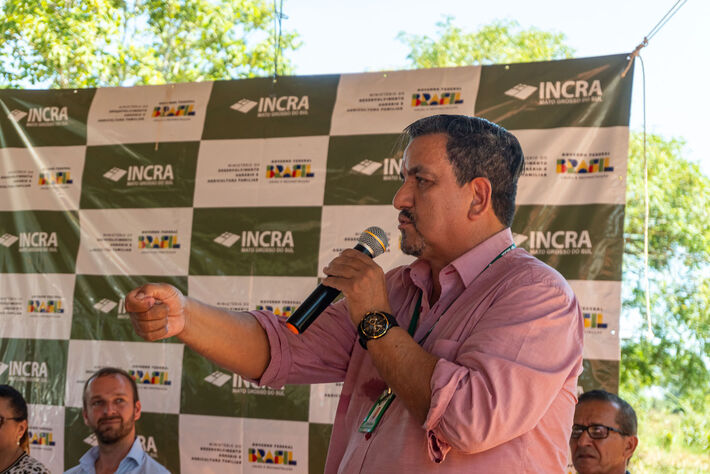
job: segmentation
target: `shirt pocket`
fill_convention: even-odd
[[[431,353],[436,356],[443,359],[454,362],[455,360],[458,349],[460,346],[460,342],[455,340],[441,339],[437,339],[433,344],[431,349]]]

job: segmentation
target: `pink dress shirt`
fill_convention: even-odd
[[[576,297],[561,275],[520,248],[510,251],[486,269],[487,265],[514,241],[507,228],[455,260],[440,272],[441,296],[433,306],[427,299],[433,284],[428,263],[420,260],[387,273],[388,296],[399,325],[407,329],[419,293],[423,290],[421,317],[414,339],[418,341],[434,326],[422,347],[439,358],[430,382],[432,393],[431,405],[424,426],[418,424],[396,397],[372,435],[358,432],[358,428],[376,399],[386,386],[367,353],[357,342],[357,335],[343,301],[333,305],[303,334],[297,337],[285,328],[282,321],[269,312],[252,312],[266,330],[271,348],[271,360],[259,383],[277,387],[287,384],[316,383],[344,381],[330,443],[325,472],[368,473],[416,472],[543,473],[564,472],[576,397],[576,382],[582,366],[583,319]]]

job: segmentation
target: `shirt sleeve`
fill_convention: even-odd
[[[299,335],[293,334],[285,325],[285,320],[265,311],[255,311],[251,313],[264,328],[270,345],[271,359],[264,373],[257,383],[279,388],[286,384],[323,383],[343,381],[349,363],[350,357],[356,338],[356,331],[350,319],[345,302],[341,300],[327,308],[306,331]]]
[[[437,354],[436,343],[433,352],[440,357],[431,379],[431,404],[425,424],[429,456],[433,461],[441,462],[451,448],[470,454],[484,451],[520,436],[536,426],[571,377],[576,378],[581,369],[582,349],[582,334],[581,313],[576,298],[566,282],[551,278],[544,281],[514,285],[510,280],[505,284],[463,343],[452,341],[435,341],[445,348],[447,342],[456,347],[448,357]]]

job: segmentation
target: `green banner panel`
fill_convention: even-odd
[[[168,469],[172,473],[180,473],[179,446],[179,415],[142,412],[140,419],[136,423],[136,434],[146,453]],[[77,465],[80,459],[91,447],[96,445],[96,437],[84,423],[81,409],[67,407],[65,413],[65,435],[64,462],[65,470]]]
[[[89,108],[96,89],[60,90],[27,90],[5,89],[0,91],[0,148],[18,147],[25,148],[40,146],[65,146],[86,144],[86,124]]]
[[[597,204],[574,206],[518,206],[512,228],[516,243],[536,257],[559,271],[566,278],[572,280],[612,280],[619,281],[621,277],[621,261],[623,253],[623,237],[624,205],[612,205]]]
[[[483,66],[476,105],[475,115],[486,118],[508,129],[537,129],[570,127],[628,126],[630,113],[631,91],[633,79],[633,67],[624,79],[621,74],[628,62],[626,54],[618,55],[558,61]]]
[[[339,79],[339,75],[321,75],[319,76],[281,77],[276,81],[270,78],[259,78],[236,81],[219,81],[214,83],[208,107],[202,139],[224,139],[282,137],[324,135],[329,135],[332,113]]]
[[[223,369],[186,347],[183,358],[183,368],[181,413],[218,416],[234,416],[249,418],[301,421],[307,421],[308,417],[310,390],[309,385],[287,385],[280,389],[261,387]]]
[[[314,207],[273,208],[207,208],[194,210],[189,273],[195,275],[316,276],[321,222],[321,207]]]
[[[325,463],[332,429],[332,425],[328,424],[309,423],[309,474],[322,474],[325,470]]]
[[[78,213],[74,211],[16,211],[12,212],[0,212],[0,273],[74,273],[80,233]]]
[[[400,171],[402,156],[402,136],[398,134],[348,136],[335,136],[330,138],[328,156],[324,201],[325,205],[372,205],[391,204],[395,193],[401,184]]]
[[[87,209],[192,207],[199,142],[156,143],[107,146],[91,146],[87,147],[80,206]]]
[[[583,371],[578,380],[578,386],[582,387],[583,391],[587,391],[597,389],[602,389],[612,393],[618,393],[619,385],[619,361],[605,360],[587,360],[586,358],[583,362]]]
[[[35,404],[60,406],[64,404],[65,386],[67,362],[68,341],[54,340],[24,339],[0,339],[0,384],[9,384],[21,392],[28,403]]]
[[[135,332],[125,308],[125,296],[130,290],[149,282],[162,282],[171,284],[187,295],[187,277],[171,276],[163,276],[111,275],[107,276],[77,275],[75,283],[71,339],[126,341],[143,341]],[[174,337],[160,342],[178,342]]]

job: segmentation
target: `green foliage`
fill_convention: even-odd
[[[639,423],[639,444],[629,466],[631,472],[666,473],[710,473],[710,424],[704,411],[684,410],[674,409],[669,406],[668,402],[639,395],[637,390],[626,391],[622,390],[620,395],[635,407]]]
[[[407,57],[412,66],[419,68],[440,67],[535,61],[570,58],[575,51],[564,44],[565,34],[546,32],[534,28],[522,29],[516,21],[502,20],[483,26],[475,32],[464,32],[460,27],[453,25],[453,17],[447,15],[443,20],[437,23],[438,29],[436,37],[432,38],[424,35],[417,35],[400,32],[397,38],[411,49]]]
[[[274,52],[273,7],[264,0],[118,0],[50,1],[4,0],[0,17],[0,54],[3,58],[0,85],[6,87],[24,87],[31,86],[67,88],[169,83],[241,78],[273,74]],[[281,39],[283,52],[299,47],[296,34],[285,32]],[[280,60],[279,74],[289,73],[292,69],[288,61]]]
[[[674,139],[666,140],[657,135],[648,135],[647,140],[647,157],[649,204],[649,270],[653,338],[642,332],[623,343],[621,385],[627,390],[653,386],[664,386],[670,396],[692,402],[697,410],[703,409],[710,387],[710,273],[707,268],[710,257],[710,228],[707,217],[710,204],[710,179],[701,172],[697,165],[682,158],[683,141]],[[633,133],[630,140],[628,184],[625,226],[624,285],[625,289],[624,312],[628,320],[645,314],[645,294],[643,251],[644,194],[643,173],[643,141],[641,133]]]

